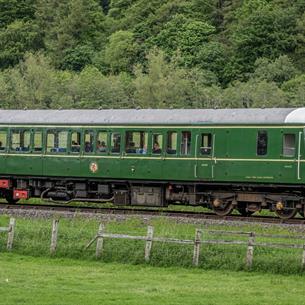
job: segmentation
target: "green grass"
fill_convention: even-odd
[[[9,305],[19,304],[44,305],[77,305],[88,304],[93,305],[97,304],[110,305],[154,305],[158,304],[171,305],[189,304],[196,305],[252,305],[263,304],[292,305],[304,305],[304,279],[296,275],[283,276],[270,274],[226,271],[177,268],[161,268],[142,265],[138,266],[113,263],[109,264],[68,259],[37,258],[12,254],[2,254],[0,256],[0,304]]]
[[[209,225],[182,224],[162,217],[152,219],[149,223],[155,227],[155,236],[185,239],[194,239],[195,228],[202,228],[204,239],[224,239],[228,240],[237,239],[247,240],[247,237],[225,236],[212,236],[207,234],[206,230],[210,229],[253,231],[257,233],[283,234],[294,235],[295,227],[271,226],[263,226],[252,224],[235,225],[226,223]],[[58,248],[55,257],[62,258],[79,259],[89,261],[95,261],[95,243],[88,250],[84,250],[85,245],[96,235],[99,221],[91,219],[84,219],[76,214],[73,219],[60,219],[59,227]],[[13,249],[13,253],[41,257],[50,257],[49,251],[51,232],[51,219],[35,219],[18,218]],[[254,253],[253,271],[283,274],[301,274],[304,272],[300,269],[302,249],[273,249],[256,247]],[[245,266],[246,246],[202,245],[199,268],[206,270],[216,269],[236,271],[246,270]],[[144,257],[144,241],[139,241],[105,239],[104,250],[100,261],[110,263],[145,264]],[[156,242],[153,245],[151,260],[148,265],[159,267],[192,267],[193,245],[180,245]],[[133,235],[146,235],[147,223],[140,218],[134,217],[128,220],[108,222],[105,231],[113,233],[121,233]],[[6,234],[0,233],[0,252],[6,252]],[[6,226],[9,218],[5,216],[0,216],[0,226]],[[292,240],[276,240],[293,243],[297,241]],[[258,241],[273,241],[261,237]]]

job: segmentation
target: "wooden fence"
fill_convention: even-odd
[[[301,268],[305,269],[305,235],[275,235],[251,232],[214,230],[200,229],[196,229],[195,232],[194,239],[181,239],[165,237],[158,237],[154,236],[154,227],[150,226],[147,227],[147,234],[144,236],[135,236],[124,234],[113,234],[105,231],[105,226],[102,222],[99,226],[97,233],[91,241],[85,246],[84,251],[96,242],[96,252],[95,254],[97,258],[101,257],[103,250],[105,238],[118,239],[141,240],[145,242],[144,254],[144,258],[146,262],[150,261],[153,243],[158,242],[191,245],[193,246],[193,255],[192,262],[194,266],[198,266],[199,264],[200,253],[204,245],[236,245],[245,246],[245,262],[248,269],[252,268],[255,247],[279,248],[280,249],[288,248],[293,249],[302,249]],[[11,218],[8,227],[0,227],[0,233],[3,232],[8,234],[7,243],[7,249],[12,251],[16,222],[15,218]],[[50,249],[50,254],[53,255],[56,253],[57,247],[59,227],[59,220],[55,218],[52,222]],[[223,238],[223,236],[239,236],[241,239],[228,240],[228,239],[210,238],[214,236],[219,236]],[[273,241],[277,239],[284,240],[295,240],[302,241],[302,243],[293,243],[280,241],[278,242]],[[272,242],[265,242],[257,241],[257,238],[269,239],[273,239]]]
[[[10,218],[9,224],[8,227],[0,227],[0,233],[7,233],[8,237],[7,238],[7,250],[12,250],[14,237],[15,229],[16,222],[14,218]]]
[[[305,269],[305,235],[293,235],[295,236],[285,235],[257,234],[254,232],[229,231],[213,230],[206,230],[196,229],[194,239],[182,239],[159,237],[154,237],[154,227],[150,226],[147,227],[147,236],[134,236],[123,234],[118,234],[106,233],[104,224],[100,224],[97,234],[86,246],[85,249],[88,249],[96,240],[96,257],[98,258],[102,255],[104,240],[105,238],[116,239],[121,239],[140,240],[145,241],[144,257],[146,262],[150,260],[153,242],[158,242],[193,245],[193,259],[192,261],[194,266],[199,266],[199,259],[202,245],[214,244],[215,245],[243,245],[246,247],[245,256],[246,267],[250,270],[253,264],[254,251],[255,247],[279,248],[280,249],[288,248],[297,249],[303,249],[301,264],[302,269]],[[247,240],[236,240],[214,239],[204,239],[204,233],[206,236],[211,235],[223,235],[247,237]],[[298,240],[302,240],[302,244],[297,244],[278,242],[256,242],[257,237],[268,239],[273,238],[271,239]]]

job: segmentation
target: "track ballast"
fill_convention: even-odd
[[[215,220],[232,221],[236,221],[256,223],[284,224],[305,225],[305,218],[281,219],[277,217],[254,215],[247,217],[238,215],[220,216],[207,212],[180,211],[148,209],[149,208],[128,208],[120,207],[116,208],[102,207],[92,207],[70,206],[58,204],[16,204],[0,203],[0,210],[2,214],[12,210],[33,210],[61,212],[80,213],[107,214],[112,215],[116,214],[131,215],[137,215],[162,216],[171,218],[180,217],[198,219]]]

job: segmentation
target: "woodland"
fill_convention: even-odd
[[[40,108],[45,109],[80,108],[200,108],[271,107],[294,107],[305,106],[305,0],[75,0],[0,0],[0,109]]]

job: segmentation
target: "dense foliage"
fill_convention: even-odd
[[[82,108],[102,107],[107,108],[132,107],[252,107],[300,106],[305,105],[305,4],[304,0],[102,0],[0,0],[0,96],[1,108],[69,108],[73,107]]]

